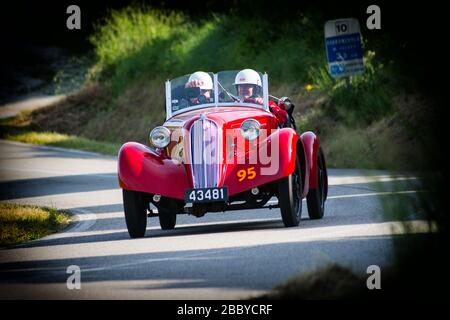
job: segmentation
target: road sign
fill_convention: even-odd
[[[364,73],[363,52],[360,29],[358,20],[353,18],[348,18],[346,19],[342,19],[327,21],[324,28],[327,57],[330,75],[335,78],[355,75]]]

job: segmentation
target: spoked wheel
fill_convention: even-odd
[[[175,225],[176,225],[176,218],[177,214],[170,211],[162,210],[158,209],[158,213],[160,225],[162,230],[169,230],[174,229]]]
[[[302,206],[302,201],[301,197],[302,189],[302,185],[300,163],[297,156],[296,163],[296,167],[293,173],[289,176],[279,180],[278,185],[278,200],[280,208],[282,219],[285,227],[291,227],[298,226],[301,218]]]
[[[131,238],[139,238],[144,237],[146,229],[147,223],[147,209],[148,203],[145,199],[145,194],[135,191],[127,190],[123,189],[123,198],[125,217],[128,232]]]
[[[325,201],[327,197],[328,187],[328,179],[325,161],[322,149],[319,149],[319,152],[317,160],[317,171],[318,183],[317,188],[309,190],[307,197],[308,214],[310,219],[319,219],[323,218],[325,207]]]

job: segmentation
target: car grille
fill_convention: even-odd
[[[218,187],[220,154],[219,137],[219,131],[216,123],[202,116],[200,119],[194,122],[190,129],[191,166],[194,188]]]

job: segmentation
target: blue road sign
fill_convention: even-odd
[[[351,18],[348,19],[344,19],[328,21],[325,25],[325,40],[329,72],[332,77],[341,77],[350,76],[364,73],[363,50],[360,30],[358,20]]]

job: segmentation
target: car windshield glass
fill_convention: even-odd
[[[248,69],[240,70],[221,71],[216,74],[209,72],[204,72],[200,71],[196,72],[172,79],[166,83],[166,101],[167,117],[187,111],[199,108],[218,106],[247,106],[268,109],[267,95],[267,75]]]

